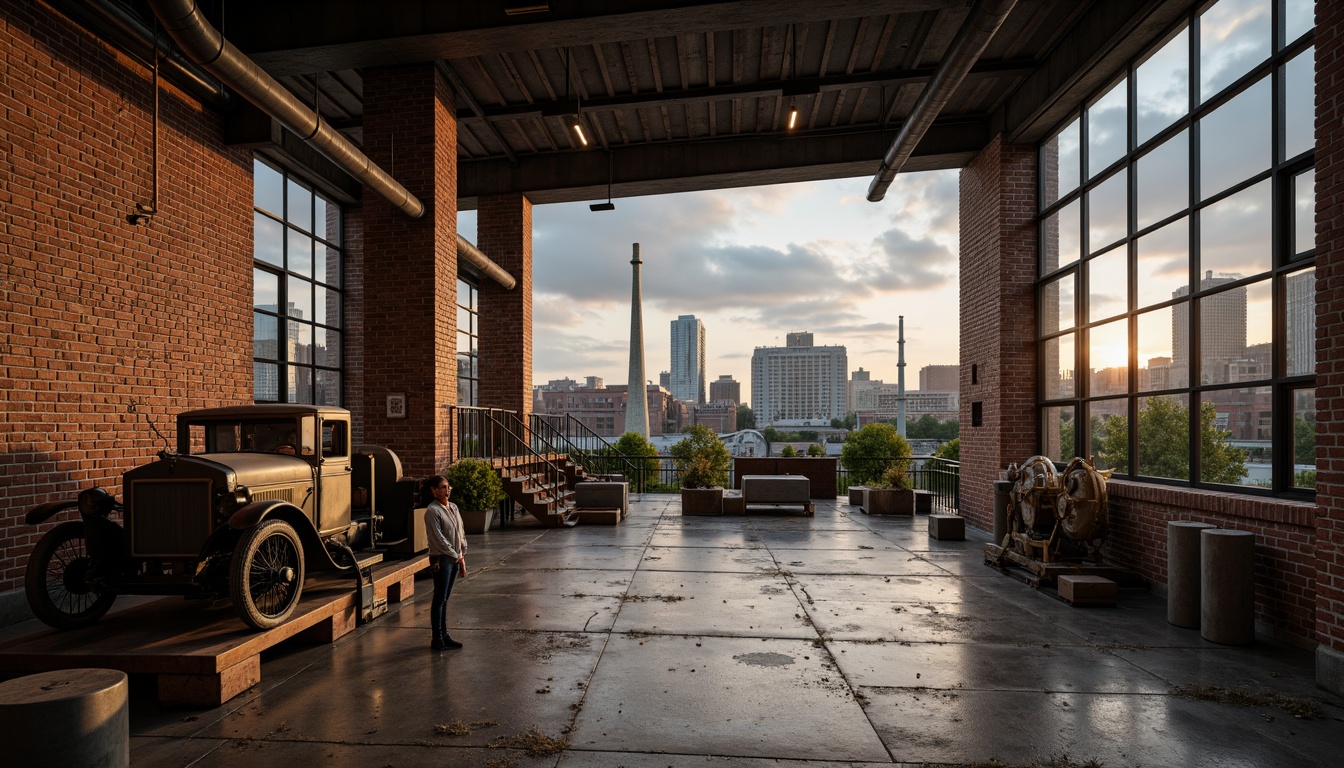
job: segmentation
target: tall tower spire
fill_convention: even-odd
[[[906,437],[906,405],[905,372],[906,364],[904,354],[904,347],[905,343],[904,334],[903,316],[899,316],[898,324],[898,392],[897,405],[898,409],[897,424],[897,431],[902,437]]]
[[[625,431],[637,433],[646,438],[649,436],[649,423],[642,329],[642,298],[640,276],[640,245],[634,242],[632,259],[633,273],[629,370],[625,427]]]

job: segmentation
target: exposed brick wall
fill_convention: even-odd
[[[477,245],[489,257],[512,275],[519,284],[509,291],[487,277],[479,286],[479,401],[480,406],[501,408],[525,414],[532,410],[532,203],[522,195],[483,196],[479,202]]]
[[[367,195],[359,219],[363,240],[363,432],[365,441],[386,446],[397,452],[407,475],[425,476],[440,470],[448,459],[449,431],[448,407],[456,402],[456,291],[457,261],[456,216],[457,132],[454,95],[432,64],[364,70],[364,151],[426,205],[424,216],[413,220],[377,195]],[[386,419],[386,400],[389,393],[406,393],[408,418]]]
[[[1319,641],[1335,651],[1344,652],[1344,476],[1344,348],[1338,341],[1344,333],[1344,4],[1319,0],[1316,4],[1316,209],[1317,261],[1316,273],[1317,430],[1316,607],[1316,628]]]
[[[22,517],[36,503],[69,498],[79,490],[96,484],[120,495],[120,473],[149,459],[161,446],[145,419],[171,437],[174,415],[184,409],[252,402],[252,153],[222,146],[220,119],[165,83],[161,93],[159,213],[149,225],[133,226],[125,218],[137,202],[149,203],[152,195],[152,74],[145,66],[119,54],[41,3],[4,2],[0,9],[0,305],[0,433],[0,592],[21,587],[23,565],[41,530],[23,524]]]
[[[1036,273],[1035,179],[1036,151],[1031,147],[1005,145],[998,136],[962,172],[960,182],[960,269],[961,503],[962,513],[976,526],[992,530],[993,482],[1008,462],[1020,462],[1036,451],[1035,391],[1036,363],[1034,284]],[[980,427],[972,426],[972,405],[981,402],[983,421]],[[976,381],[972,384],[972,365],[976,371]]]

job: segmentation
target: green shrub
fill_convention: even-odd
[[[785,445],[780,452],[780,456],[786,458],[799,457],[798,451],[791,445]]]
[[[883,423],[870,423],[851,433],[842,447],[841,462],[849,474],[849,483],[856,485],[874,485],[892,466],[898,466],[903,474],[909,468],[912,449],[909,444],[892,425]]]
[[[959,438],[954,438],[938,447],[934,454],[935,457],[951,461],[959,461]]]
[[[705,488],[727,486],[731,457],[726,447],[713,431],[704,425],[694,425],[687,437],[672,446],[670,452],[680,477],[682,488]]]
[[[452,487],[450,500],[462,510],[486,510],[494,507],[504,500],[505,495],[500,477],[489,462],[479,459],[463,458],[449,467],[444,473]]]
[[[907,465],[898,463],[890,466],[883,473],[871,486],[875,488],[896,489],[902,489],[909,490],[914,488],[913,483],[907,473]]]

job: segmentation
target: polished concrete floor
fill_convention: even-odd
[[[933,765],[1174,766],[1338,766],[1344,763],[1344,701],[1314,688],[1311,654],[1262,642],[1246,648],[1220,647],[1166,623],[1163,599],[1124,590],[1117,608],[1075,608],[983,565],[984,534],[972,530],[966,543],[930,540],[925,518],[870,518],[842,501],[820,503],[815,517],[783,513],[724,518],[682,518],[677,496],[650,495],[634,502],[628,519],[617,527],[510,528],[471,538],[469,579],[460,582],[449,604],[449,622],[464,650],[429,651],[428,582],[418,583],[418,597],[333,645],[281,647],[263,657],[263,683],[215,710],[163,710],[133,682],[132,753],[134,766],[599,766],[605,768]],[[1190,684],[1281,698],[1247,707],[1178,695]],[[1313,701],[1322,716],[1299,720],[1286,709]]]

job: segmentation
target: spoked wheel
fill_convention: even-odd
[[[283,623],[292,615],[298,604],[304,579],[304,559],[301,543],[293,527],[283,520],[269,519],[246,531],[233,554],[230,569],[230,591],[236,610],[246,623],[257,629],[271,629]]]
[[[115,600],[116,593],[90,582],[91,561],[86,548],[85,527],[83,521],[70,521],[58,525],[41,538],[28,559],[25,576],[25,592],[33,613],[46,624],[59,629],[72,629],[90,624],[104,615]]]

